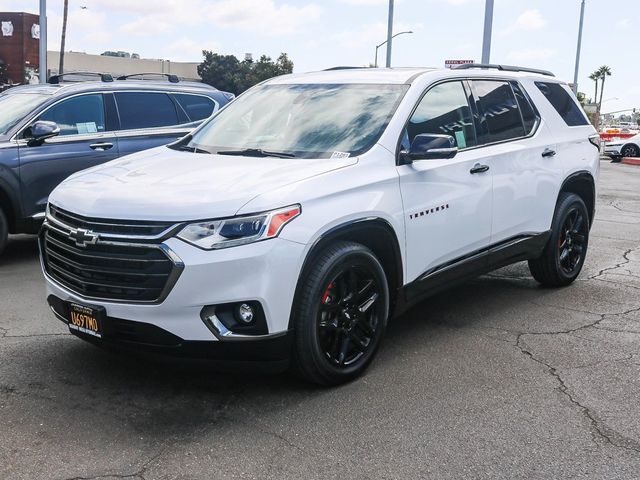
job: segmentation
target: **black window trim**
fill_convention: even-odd
[[[428,85],[415,104],[407,118],[401,131],[397,142],[396,153],[396,164],[397,166],[401,165],[400,158],[401,145],[405,131],[408,127],[408,124],[424,98],[428,93],[431,90],[437,86],[447,83],[457,82],[462,84],[463,90],[468,102],[471,94],[466,83],[466,77],[456,77],[454,78],[449,78],[440,80]],[[460,152],[470,150],[477,147],[467,147],[463,149],[459,149]],[[477,130],[472,113],[472,122],[474,122],[474,130],[476,133],[476,141],[477,139]],[[468,103],[469,109],[473,112],[472,106]]]
[[[492,142],[483,143],[471,148],[480,148],[503,144],[509,142],[520,141],[524,139],[532,138],[537,132],[541,123],[541,117],[538,110],[525,89],[520,82],[512,78],[484,77],[473,77],[465,79],[471,84],[473,80],[484,81],[489,81],[504,82],[508,83],[517,105],[520,112],[520,116],[522,123],[523,131],[526,131],[522,114],[513,89],[512,82],[517,83],[533,110],[536,117],[536,121],[533,128],[529,134],[504,140]],[[479,100],[475,94],[475,90],[471,87],[476,107]]]
[[[567,128],[582,128],[592,126],[587,115],[582,106],[578,102],[576,105],[579,109],[587,121],[587,123],[578,125],[568,125],[562,116],[551,103],[544,93],[543,93],[536,84],[536,87],[551,106],[556,112]],[[534,80],[534,84],[541,83],[550,83],[555,84],[561,86],[567,85],[566,83],[557,81],[556,82],[550,81]]]
[[[105,128],[106,130],[107,118],[107,114],[104,96],[106,92],[99,90],[78,93],[66,96],[61,98],[56,101],[45,106],[39,110],[26,121],[24,121],[15,134],[11,137],[10,141],[17,141],[25,139],[22,135],[27,128],[42,115],[55,106],[70,99],[88,95],[102,95],[103,109],[105,117]],[[109,133],[115,133],[115,131],[106,131],[101,132],[82,134],[70,135],[66,135],[54,138],[56,142],[60,142],[64,140],[72,141],[89,139],[94,137],[103,135]]]
[[[218,101],[212,97],[201,93],[195,93],[188,91],[165,90],[149,89],[114,89],[107,92],[114,94],[114,100],[116,93],[158,93],[168,95],[170,99],[176,108],[181,108],[178,102],[173,96],[175,94],[184,94],[201,96],[211,100],[214,104],[214,110],[212,115],[216,113],[221,109]],[[195,127],[198,122],[203,122],[207,119],[196,122],[189,122],[180,124],[152,127],[147,127],[131,129],[126,129],[120,128],[117,132],[157,131],[162,130],[191,129]],[[120,117],[120,113],[117,104],[117,100],[115,100],[116,106],[118,113],[118,122],[121,127],[122,123]],[[178,117],[178,113],[176,109],[176,114]]]
[[[495,142],[484,143],[458,150],[464,152],[476,149],[517,141],[534,137],[537,133],[540,127],[542,118],[535,104],[521,82],[512,77],[459,77],[452,77],[440,80],[428,85],[412,109],[411,112],[407,118],[398,138],[396,150],[396,166],[400,165],[399,156],[403,134],[407,127],[410,120],[425,96],[431,89],[440,84],[452,82],[461,82],[466,94],[472,96],[474,104],[469,106],[473,114],[478,113],[477,106],[477,99],[470,82],[475,80],[482,81],[508,82],[513,93],[512,81],[517,83],[533,110],[536,116],[536,123],[528,135]],[[479,131],[475,118],[472,114],[477,140]]]
[[[113,95],[120,92],[135,93],[141,92],[160,93],[168,94],[173,102],[173,94],[186,94],[206,97],[214,102],[214,111],[211,115],[215,114],[221,110],[219,102],[214,98],[206,94],[187,91],[171,90],[149,89],[105,89],[100,90],[81,92],[63,96],[55,101],[47,104],[36,110],[36,113],[29,117],[25,116],[28,120],[23,120],[17,128],[16,133],[8,140],[11,142],[22,140],[22,134],[26,128],[32,124],[39,116],[43,114],[51,108],[66,100],[77,97],[87,95],[101,94],[103,97],[103,108],[105,108],[105,130],[106,128],[106,101],[105,96],[109,94]],[[139,129],[128,129],[106,130],[102,132],[87,134],[68,135],[60,137],[55,141],[59,142],[63,139],[68,141],[83,140],[95,137],[96,135],[113,134],[120,132],[153,131],[167,130],[181,130],[194,128],[193,124],[198,122],[187,122],[189,123],[159,127],[151,127]],[[114,122],[119,126],[121,126],[120,116],[117,104],[114,97],[115,107],[118,115]]]

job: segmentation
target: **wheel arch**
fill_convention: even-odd
[[[593,175],[587,171],[579,171],[573,173],[566,178],[561,186],[559,194],[563,192],[573,193],[582,198],[587,208],[589,216],[589,225],[591,228],[595,214],[596,191],[595,186],[595,181]]]
[[[10,193],[9,194],[10,190],[6,186],[0,179],[0,207],[3,211],[7,218],[9,225],[9,231],[14,233],[17,225],[18,220],[20,215],[17,206],[18,205],[16,201]]]
[[[299,275],[289,320],[289,329],[293,327],[293,315],[296,310],[296,301],[304,276],[316,257],[324,248],[337,241],[352,241],[363,245],[371,250],[381,262],[388,282],[390,297],[389,312],[393,313],[404,278],[402,256],[399,242],[395,231],[390,223],[384,219],[377,217],[370,217],[344,223],[336,226],[323,233],[312,245],[305,258]]]

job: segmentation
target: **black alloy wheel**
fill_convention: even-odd
[[[320,306],[317,319],[318,337],[320,346],[326,357],[332,364],[339,368],[343,368],[352,365],[364,356],[373,343],[377,330],[381,324],[380,313],[378,308],[381,292],[373,273],[364,267],[352,265],[346,266],[328,283],[325,291],[320,299]]]
[[[574,207],[567,213],[558,238],[558,260],[560,267],[567,275],[571,275],[579,264],[581,264],[585,250],[588,231],[588,222],[580,208]]]
[[[587,208],[581,197],[573,193],[563,192],[559,196],[552,224],[551,235],[540,257],[529,261],[529,266],[532,276],[543,285],[551,287],[557,287],[569,285],[576,279],[580,272],[584,263],[588,247],[590,223],[590,219]]]
[[[631,144],[627,144],[622,147],[621,152],[622,156],[625,157],[636,157],[640,156],[640,150],[637,145]]]
[[[389,314],[389,291],[384,269],[373,252],[361,244],[345,241],[340,241],[325,248],[315,255],[300,279],[295,298],[292,322],[295,332],[294,366],[305,379],[317,384],[328,386],[348,382],[362,373],[373,359],[382,339]]]

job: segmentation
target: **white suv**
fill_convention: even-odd
[[[361,373],[375,356],[388,321],[414,303],[454,283],[526,259],[535,279],[548,287],[571,284],[583,267],[594,210],[599,161],[597,136],[567,86],[547,72],[503,66],[474,66],[452,70],[418,69],[343,69],[278,77],[250,89],[185,138],[172,144],[131,155],[71,176],[52,193],[40,244],[51,309],[77,335],[96,344],[229,361],[257,360],[261,366],[294,367],[309,380],[326,385],[348,381]]]

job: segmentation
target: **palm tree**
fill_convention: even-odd
[[[601,84],[600,93],[600,99],[598,103],[601,108],[601,106],[603,97],[605,81],[607,76],[611,76],[612,74],[611,68],[609,66],[603,65],[605,66],[600,67],[597,72],[602,82]]]
[[[59,69],[58,74],[63,74],[64,62],[64,54],[66,35],[67,24],[68,10],[68,0],[64,0],[63,19],[62,31],[61,36],[61,44],[59,62]]]
[[[592,104],[593,103],[597,103],[598,93],[598,87],[599,75],[598,71],[594,71],[589,77],[591,80],[595,82],[595,91]]]

